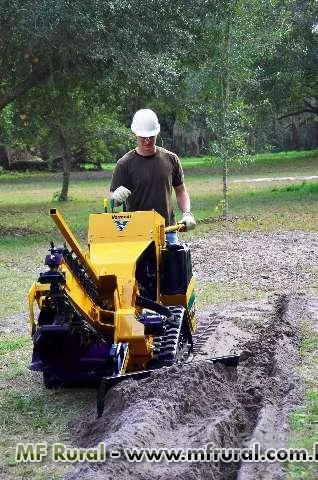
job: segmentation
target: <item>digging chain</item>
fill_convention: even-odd
[[[74,276],[84,289],[90,298],[99,306],[101,306],[102,300],[95,284],[91,279],[83,266],[76,257],[73,256],[73,252],[68,250],[66,247],[63,250],[63,257],[66,263]]]

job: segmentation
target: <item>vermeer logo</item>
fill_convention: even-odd
[[[114,222],[117,228],[120,232],[122,232],[129,222],[128,220],[114,220]]]
[[[130,214],[124,214],[120,213],[122,214],[114,214],[112,215],[112,219],[131,219],[132,217],[132,215]]]

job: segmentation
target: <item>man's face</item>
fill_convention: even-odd
[[[142,155],[151,155],[155,152],[156,148],[156,136],[146,137],[136,136],[137,143],[138,149]]]

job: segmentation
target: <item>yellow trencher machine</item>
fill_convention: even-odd
[[[31,369],[43,372],[43,380],[46,387],[51,388],[61,384],[100,384],[98,410],[99,416],[103,409],[103,399],[107,388],[123,378],[144,376],[155,369],[190,360],[193,348],[192,333],[196,330],[194,285],[189,248],[185,245],[170,245],[166,243],[165,232],[184,229],[180,224],[166,228],[164,219],[155,211],[117,212],[91,214],[89,218],[88,239],[88,250],[84,252],[63,218],[57,209],[51,209],[50,214],[65,240],[64,246],[55,246],[53,241],[45,258],[46,269],[29,290],[30,330],[34,344]]]

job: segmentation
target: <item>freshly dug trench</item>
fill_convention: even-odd
[[[247,393],[251,392],[253,402],[256,396],[261,396],[260,408],[252,434],[246,442],[246,446],[251,446],[257,441],[261,446],[261,453],[270,448],[286,448],[288,433],[288,417],[293,407],[301,398],[302,386],[299,378],[295,372],[295,368],[300,361],[299,357],[298,348],[300,341],[300,322],[306,315],[306,302],[303,295],[288,296],[284,295],[278,297],[274,305],[274,310],[271,321],[261,330],[259,340],[253,340],[246,343],[244,347],[250,354],[245,362],[241,364],[239,382]],[[282,463],[277,462],[273,463],[267,462],[255,462],[251,463],[242,463],[237,476],[237,480],[278,480],[286,478]]]
[[[123,382],[110,390],[106,398],[106,406],[102,419],[96,420],[95,404],[85,419],[79,419],[73,430],[72,444],[76,446],[93,447],[103,440],[108,448],[119,452],[123,455],[117,460],[108,459],[105,463],[80,465],[67,479],[95,480],[112,478],[153,480],[158,479],[209,479],[214,480],[277,479],[281,472],[280,466],[265,463],[253,464],[194,462],[129,463],[124,456],[123,448],[145,447],[154,448],[202,448],[209,443],[217,447],[243,447],[256,440],[264,447],[286,446],[286,420],[292,404],[297,400],[299,393],[296,376],[292,373],[298,360],[297,349],[299,338],[299,321],[303,312],[304,297],[289,297],[284,295],[279,297],[271,305],[264,305],[264,300],[254,306],[259,315],[252,315],[252,321],[228,318],[226,322],[236,333],[232,347],[224,329],[224,316],[203,344],[193,363],[158,372],[147,379]],[[218,338],[217,347],[218,353],[224,339],[226,346],[242,352],[242,360],[235,375],[233,371],[221,365],[212,365],[205,361],[206,355],[214,354],[213,339]]]

